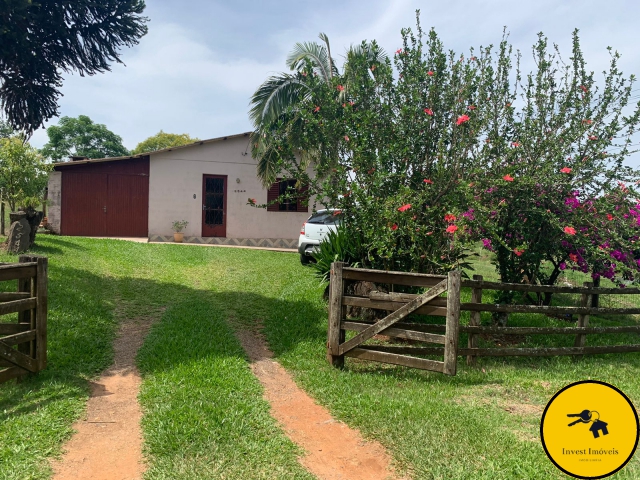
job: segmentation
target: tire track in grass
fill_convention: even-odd
[[[141,377],[135,365],[136,354],[154,321],[160,318],[163,309],[149,316],[126,320],[121,324],[119,332],[114,344],[114,364],[95,382],[91,382],[91,391],[85,418],[74,425],[75,434],[65,447],[66,452],[61,460],[53,461],[54,480],[126,480],[141,479],[145,470],[142,453],[142,437],[140,425],[142,414],[137,399],[141,383]]]
[[[321,480],[380,480],[397,478],[391,468],[391,459],[382,445],[374,441],[365,441],[357,430],[353,430],[343,423],[333,419],[328,411],[319,405],[309,396],[297,386],[291,377],[280,364],[273,360],[273,355],[260,335],[238,327],[236,333],[251,362],[251,369],[264,388],[264,396],[271,406],[271,414],[281,425],[291,440],[303,448],[307,453],[300,461],[302,465]]]

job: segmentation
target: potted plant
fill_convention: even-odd
[[[189,222],[185,220],[181,220],[183,221],[174,221],[172,225],[173,226],[174,234],[174,241],[177,243],[181,243],[183,242],[184,234],[182,231],[188,224]]]

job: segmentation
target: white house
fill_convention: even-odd
[[[297,201],[271,205],[268,209],[254,207],[248,204],[249,198],[261,205],[278,197],[281,191],[290,183],[282,178],[268,189],[264,188],[256,175],[257,161],[251,157],[249,144],[250,132],[236,135],[211,139],[149,153],[124,157],[97,159],[76,158],[69,162],[57,164],[49,179],[48,195],[49,203],[48,219],[52,231],[64,235],[123,237],[148,237],[150,241],[173,241],[172,222],[182,220],[190,222],[184,230],[185,242],[236,245],[295,248],[301,225],[309,217],[310,207],[303,205],[302,197]]]

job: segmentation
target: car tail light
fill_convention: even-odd
[[[302,225],[300,233],[301,235],[305,235],[305,230],[306,222]]]

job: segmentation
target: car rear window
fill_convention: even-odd
[[[307,222],[307,223],[325,225],[331,225],[338,224],[341,219],[341,212],[333,211],[335,212],[327,212],[317,213],[311,216]]]

